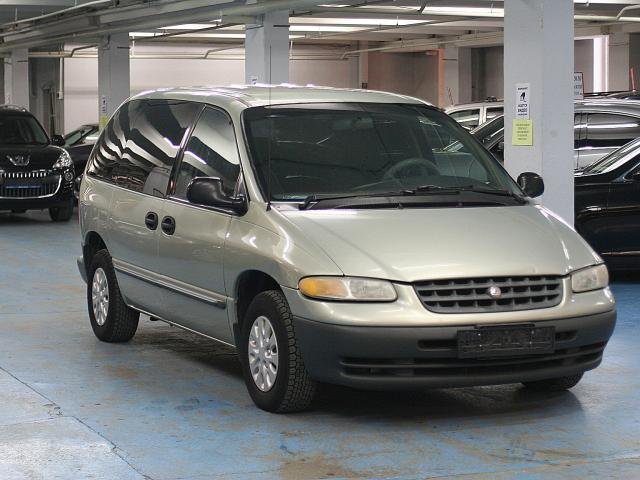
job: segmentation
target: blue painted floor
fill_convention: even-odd
[[[640,279],[626,277],[613,285],[619,304],[619,322],[600,368],[588,374],[572,392],[550,395],[535,394],[514,386],[438,390],[416,393],[371,393],[333,387],[323,394],[314,412],[284,416],[268,414],[254,407],[246,392],[235,356],[230,349],[156,322],[143,321],[133,342],[123,345],[102,344],[94,338],[86,313],[84,286],[74,266],[79,250],[78,223],[52,224],[44,213],[19,216],[0,215],[0,479],[243,479],[414,479],[437,478],[491,479],[640,479]]]

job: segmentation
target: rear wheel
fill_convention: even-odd
[[[583,377],[583,373],[568,376],[529,382],[523,382],[523,385],[528,388],[533,390],[550,392],[567,390],[577,385]]]
[[[65,204],[61,206],[53,207],[49,208],[49,214],[52,221],[57,222],[65,222],[70,220],[73,214],[74,204],[74,200],[72,196]]]
[[[304,364],[300,348],[296,340],[291,311],[282,292],[275,290],[259,293],[247,309],[241,333],[239,352],[246,385],[255,404],[263,410],[280,413],[299,411],[309,408],[316,391],[316,383],[309,376]]]
[[[94,256],[88,273],[87,294],[88,307],[91,325],[96,337],[105,342],[126,342],[133,337],[137,329],[140,314],[126,305],[120,293],[110,255],[107,250],[100,250]]]

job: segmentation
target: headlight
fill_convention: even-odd
[[[608,286],[609,278],[607,267],[603,264],[588,267],[575,272],[571,275],[572,290],[576,293],[602,289]]]
[[[397,296],[395,289],[390,282],[383,280],[353,277],[307,277],[299,281],[299,289],[305,296],[317,299],[344,301],[358,301],[381,302],[392,301],[396,300]]]
[[[70,156],[66,150],[63,150],[59,157],[53,166],[54,169],[65,169],[70,168],[73,166],[73,162]]]

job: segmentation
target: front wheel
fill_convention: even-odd
[[[524,386],[532,390],[547,392],[554,392],[567,390],[577,385],[583,377],[583,373],[579,373],[573,375],[555,378],[529,382],[523,382]]]
[[[316,391],[316,384],[308,375],[295,335],[291,312],[282,291],[272,290],[261,293],[254,298],[246,313],[241,333],[239,352],[246,384],[251,397],[258,407],[269,412],[284,413],[304,410],[310,406]]]
[[[70,220],[73,215],[74,203],[74,199],[70,198],[67,204],[61,206],[53,207],[49,208],[49,214],[52,221],[57,222],[65,222]]]
[[[105,342],[125,342],[130,340],[136,332],[139,320],[139,313],[126,305],[120,293],[110,255],[107,250],[100,250],[94,256],[88,272],[87,295],[88,309],[92,328],[97,338]]]

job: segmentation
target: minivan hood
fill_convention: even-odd
[[[573,270],[600,262],[600,258],[574,230],[546,209],[535,206],[411,209],[375,209],[369,210],[343,209],[283,211],[283,215],[296,225],[312,241],[322,248],[346,275],[381,278],[404,282],[443,278],[531,275],[564,275]]]

